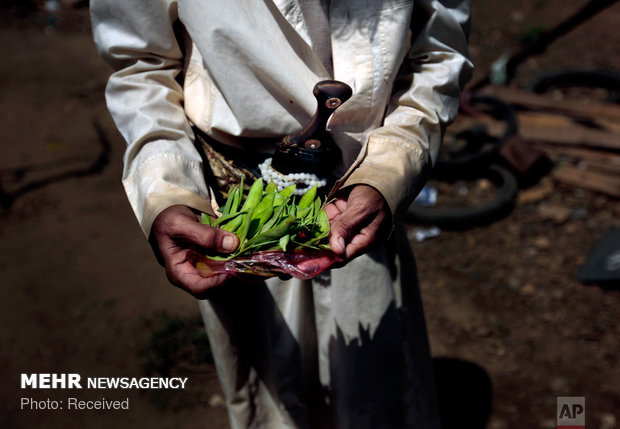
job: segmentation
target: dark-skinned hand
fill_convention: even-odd
[[[226,231],[201,224],[199,215],[186,206],[177,205],[168,208],[159,214],[154,221],[151,233],[161,260],[165,267],[167,276],[171,283],[198,298],[206,298],[213,289],[223,284],[230,276],[222,274],[207,278],[201,275],[192,263],[191,252],[230,254],[239,246],[239,238],[234,234]]]
[[[383,196],[371,186],[365,185],[355,185],[348,194],[338,197],[325,208],[331,223],[330,244],[332,251],[348,261],[368,251],[382,243],[388,236],[392,222],[390,210]]]

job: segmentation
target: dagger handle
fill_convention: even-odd
[[[308,150],[318,149],[328,143],[324,141],[327,134],[326,129],[327,122],[332,113],[343,103],[347,101],[352,95],[352,89],[345,83],[334,80],[325,80],[317,83],[313,89],[313,93],[317,101],[317,109],[310,123],[303,129],[286,137],[287,143],[300,147],[304,147]],[[315,146],[318,140],[319,147],[313,148],[313,142]]]

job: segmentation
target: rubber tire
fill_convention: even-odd
[[[611,71],[603,70],[570,69],[552,73],[546,74],[538,78],[530,85],[530,89],[534,92],[539,93],[544,93],[553,88],[585,87],[592,88],[599,88],[607,90],[609,96],[607,100],[616,103],[620,103],[620,75]]]
[[[482,104],[492,107],[491,115],[504,121],[506,125],[503,133],[491,146],[483,150],[473,153],[466,153],[453,158],[448,158],[440,156],[434,169],[432,177],[441,180],[453,180],[470,176],[473,172],[485,169],[499,156],[499,151],[507,139],[517,133],[518,125],[516,113],[511,105],[495,97],[473,95],[469,101],[470,105]]]
[[[512,212],[519,189],[517,181],[513,173],[507,169],[494,164],[481,174],[478,178],[486,178],[496,185],[497,189],[494,198],[489,202],[479,206],[472,206],[460,208],[428,207],[415,204],[411,204],[405,215],[405,221],[409,223],[433,225],[446,230],[461,230],[486,225],[503,218]]]

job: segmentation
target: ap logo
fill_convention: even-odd
[[[557,397],[557,429],[585,429],[585,397]]]

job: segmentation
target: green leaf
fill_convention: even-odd
[[[324,208],[319,211],[319,212],[317,216],[317,223],[320,231],[324,234],[328,234],[330,231],[330,227],[331,227],[330,223],[329,218]]]
[[[234,189],[230,192],[229,192],[227,200],[224,206],[219,208],[219,211],[225,216],[229,214],[231,205],[234,198]]]
[[[322,206],[322,202],[320,197],[317,197],[314,202],[314,204],[312,213],[313,219],[317,217],[320,211]]]
[[[248,241],[248,246],[257,244],[264,243],[275,240],[279,240],[283,236],[289,233],[290,230],[296,219],[292,216],[288,216],[281,221],[274,227],[264,232],[260,232],[249,240]]]
[[[257,206],[261,199],[263,192],[263,182],[262,178],[258,178],[252,185],[249,191],[245,201],[240,211],[249,211]]]
[[[226,215],[223,215],[217,219],[213,222],[213,225],[218,226],[216,225],[224,224],[232,219],[236,218],[236,217],[246,213],[248,212],[243,212],[239,211],[237,212],[232,212]]]
[[[254,211],[251,221],[250,227],[248,233],[248,239],[255,235],[270,218],[273,214],[274,210],[273,204],[275,195],[274,193],[269,193],[264,196],[262,201],[258,205]]]
[[[273,182],[269,182],[265,188],[265,193],[277,193],[277,185]]]
[[[287,200],[291,197],[296,189],[296,185],[293,184],[285,188],[277,194],[282,198],[282,199],[286,201]]]
[[[238,211],[240,206],[241,201],[243,196],[243,176],[242,176],[240,184],[234,188],[233,193],[233,199],[230,208],[230,212],[228,213],[234,213]]]
[[[285,234],[287,235],[282,236],[279,241],[279,246],[282,250],[284,252],[286,251],[290,238],[290,234]]]
[[[251,219],[254,209],[252,208],[246,216],[245,214],[245,219],[244,219],[242,224],[239,228],[239,230],[237,234],[242,244],[245,242],[249,228]]]
[[[235,256],[233,255],[229,255],[225,256],[221,255],[212,255],[214,256],[209,255],[205,255],[206,258],[217,261],[224,261],[232,259]]]
[[[317,191],[317,185],[314,185],[313,187],[307,190],[301,198],[297,206],[299,209],[303,209],[311,206],[313,203],[315,199]]]
[[[220,227],[222,229],[229,232],[234,232],[241,226],[248,215],[248,212],[241,211],[236,214],[232,214],[233,218],[227,222],[223,223]]]
[[[293,242],[296,246],[296,248],[307,248],[315,250],[318,250],[321,249],[317,246],[307,243],[297,241],[293,241]]]
[[[300,207],[298,207],[295,214],[295,217],[300,220],[305,219],[307,215],[311,212],[312,207],[298,208]]]
[[[205,225],[214,226],[213,221],[210,216],[205,213],[201,213],[201,218],[200,220],[201,224]]]
[[[281,204],[283,205],[278,206],[271,217],[262,227],[259,232],[264,232],[272,228],[278,223],[279,223],[281,219],[284,215],[286,211],[286,204]]]

